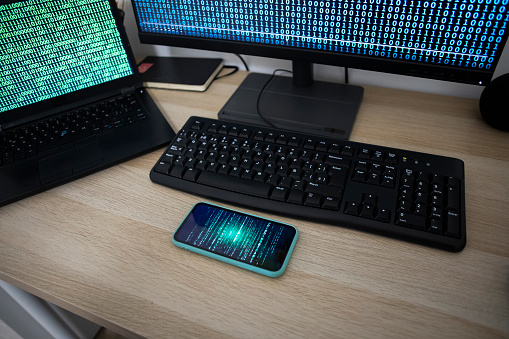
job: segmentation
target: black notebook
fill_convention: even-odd
[[[130,46],[114,1],[103,0],[59,1],[33,0],[3,2],[0,6],[0,23],[3,29],[0,39],[0,64],[2,71],[0,85],[0,206],[42,191],[128,159],[169,142],[175,134],[144,88]]]
[[[139,65],[139,70],[142,75],[144,87],[194,91],[205,91],[216,77],[223,67],[223,60],[215,58],[195,58],[173,57],[160,57],[148,56]]]

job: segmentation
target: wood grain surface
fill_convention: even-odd
[[[509,338],[509,133],[493,130],[481,120],[476,100],[458,98],[365,86],[365,96],[351,138],[355,141],[455,157],[464,160],[466,173],[467,245],[461,253],[450,253],[350,229],[300,220],[226,204],[222,205],[292,224],[300,230],[300,236],[286,272],[280,278],[272,279],[177,248],[171,244],[172,234],[193,205],[199,201],[218,202],[153,184],[149,178],[149,172],[164,148],[40,194],[0,208],[0,278],[47,300],[126,336],[158,338],[170,337],[245,338],[296,337],[319,338],[341,337],[398,338],[406,337]],[[191,115],[214,117],[245,76],[245,71],[214,82],[205,93],[154,90],[150,92],[174,129],[178,130]]]

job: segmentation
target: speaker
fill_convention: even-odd
[[[505,131],[509,131],[509,73],[507,73],[494,79],[486,86],[481,95],[479,105],[480,111],[483,118],[490,126]]]

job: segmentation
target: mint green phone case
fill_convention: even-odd
[[[181,224],[174,233],[172,239],[173,244],[179,247],[214,259],[240,267],[257,273],[271,277],[278,277],[282,275],[286,268],[296,243],[299,232],[294,226],[288,224],[254,215],[242,212],[216,205],[204,202],[196,203],[183,220]],[[291,227],[295,230],[295,235],[290,246],[283,264],[279,270],[273,271],[258,267],[236,260],[208,251],[193,246],[179,241],[174,238],[179,229],[198,204],[203,204],[226,210],[232,212],[237,213],[280,224]]]

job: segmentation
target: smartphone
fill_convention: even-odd
[[[298,231],[294,226],[206,203],[200,202],[195,205],[173,235],[173,242],[176,246],[271,277],[278,277],[284,272],[298,237]]]

